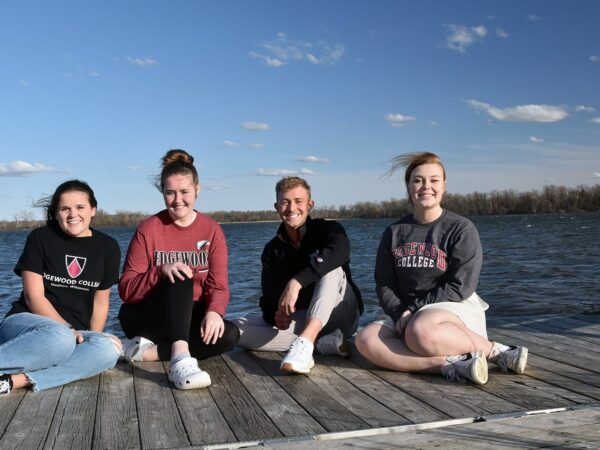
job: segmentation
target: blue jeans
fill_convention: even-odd
[[[7,317],[0,321],[0,374],[15,374],[24,373],[30,381],[34,391],[47,389],[96,375],[115,366],[120,354],[106,333],[88,331],[80,331],[85,340],[77,345],[73,332],[66,326],[46,317],[29,313],[19,313]]]

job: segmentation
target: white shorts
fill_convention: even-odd
[[[485,302],[474,292],[470,297],[460,302],[444,302],[428,304],[421,308],[418,312],[430,309],[443,309],[453,313],[461,320],[468,329],[487,339],[487,334],[485,312],[490,306]],[[381,314],[373,323],[382,325],[395,331],[395,324],[391,317],[385,314]]]

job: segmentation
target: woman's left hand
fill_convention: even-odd
[[[207,344],[215,344],[218,339],[223,335],[225,329],[223,318],[217,313],[213,311],[208,311],[205,315],[202,321],[200,329],[200,334],[204,343]]]

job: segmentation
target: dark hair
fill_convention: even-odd
[[[163,192],[166,179],[171,175],[180,174],[191,174],[193,179],[194,185],[199,185],[199,179],[197,171],[193,164],[194,160],[193,156],[192,156],[185,151],[180,149],[171,149],[162,158],[162,170],[160,175],[157,179],[155,184],[158,189]]]
[[[276,192],[276,197],[282,192],[298,187],[302,187],[307,190],[310,200],[311,196],[311,190],[310,186],[307,181],[300,177],[294,176],[288,176],[290,177],[285,177],[278,181],[275,188]]]
[[[74,191],[78,191],[87,194],[91,207],[96,208],[97,206],[97,201],[91,187],[86,182],[75,179],[66,181],[59,185],[51,196],[44,197],[36,202],[33,206],[40,207],[44,207],[46,210],[46,225],[51,226],[57,226],[56,215],[60,199],[63,193]]]

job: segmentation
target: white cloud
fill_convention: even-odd
[[[341,61],[346,50],[342,44],[329,44],[325,39],[312,42],[289,39],[286,34],[280,32],[274,40],[266,41],[260,44],[261,52],[250,51],[249,55],[254,58],[258,59],[268,66],[273,67],[280,67],[293,61],[306,62],[317,65],[335,65]]]
[[[257,150],[264,148],[264,144],[256,143],[252,143],[248,144],[248,147],[252,149]]]
[[[542,138],[537,137],[533,136],[529,136],[529,138],[532,142],[536,143],[540,143],[544,142],[544,139]]]
[[[592,174],[592,178],[600,178],[600,172],[595,172]]]
[[[497,28],[496,31],[496,35],[500,38],[504,38],[504,39],[509,37],[509,33],[503,29],[501,28]]]
[[[309,156],[298,158],[297,161],[305,162],[322,163],[328,163],[331,161],[330,160],[326,158],[316,157],[318,156],[309,155]]]
[[[17,82],[23,86],[27,87],[28,85],[29,87],[29,83],[25,80],[20,78],[16,80],[18,81]]]
[[[144,57],[142,58],[138,57],[134,58],[128,55],[125,57],[128,62],[139,67],[146,67],[157,64],[158,62],[156,59],[148,57]]]
[[[273,176],[282,177],[286,176],[309,175],[323,175],[323,174],[307,168],[293,169],[267,169],[259,168],[256,175],[263,176]]]
[[[417,119],[413,116],[404,115],[396,113],[390,113],[385,116],[385,120],[389,122],[393,128],[399,128],[406,124],[406,123],[411,122]]]
[[[142,170],[142,166],[135,165],[129,166],[128,166],[125,168],[133,172],[140,172],[138,171]]]
[[[223,144],[224,144],[225,147],[231,148],[235,148],[239,147],[239,144],[233,141],[229,140],[225,140]]]
[[[545,105],[537,105],[533,104],[527,105],[521,105],[503,109],[494,107],[486,103],[473,100],[469,100],[468,103],[474,109],[486,112],[495,119],[501,121],[526,122],[531,122],[546,123],[559,121],[565,119],[569,115],[565,108],[561,106]]]
[[[267,123],[259,123],[251,121],[248,121],[241,124],[241,127],[247,130],[252,131],[267,131],[270,129]]]
[[[474,27],[468,27],[461,25],[451,24],[447,26],[451,32],[446,38],[447,46],[452,49],[462,53],[466,52],[467,48],[475,43],[484,39],[488,32],[485,26],[481,25]]]
[[[589,59],[592,62],[596,62],[600,61],[600,56],[596,55],[591,55]]]
[[[575,107],[575,111],[578,112],[594,112],[596,108],[589,106],[582,105],[578,105]]]
[[[94,76],[95,77],[99,76],[99,73],[95,70],[91,70],[89,73],[90,76]]]
[[[529,20],[534,22],[540,20],[540,17],[536,15],[530,14],[531,15],[527,15],[527,17]]]
[[[591,122],[596,124],[600,124],[600,117],[596,117],[590,120]]]
[[[56,169],[37,162],[32,164],[21,160],[17,160],[9,163],[0,163],[0,176],[13,177],[22,177],[44,172],[49,173],[66,173],[69,171]]]

